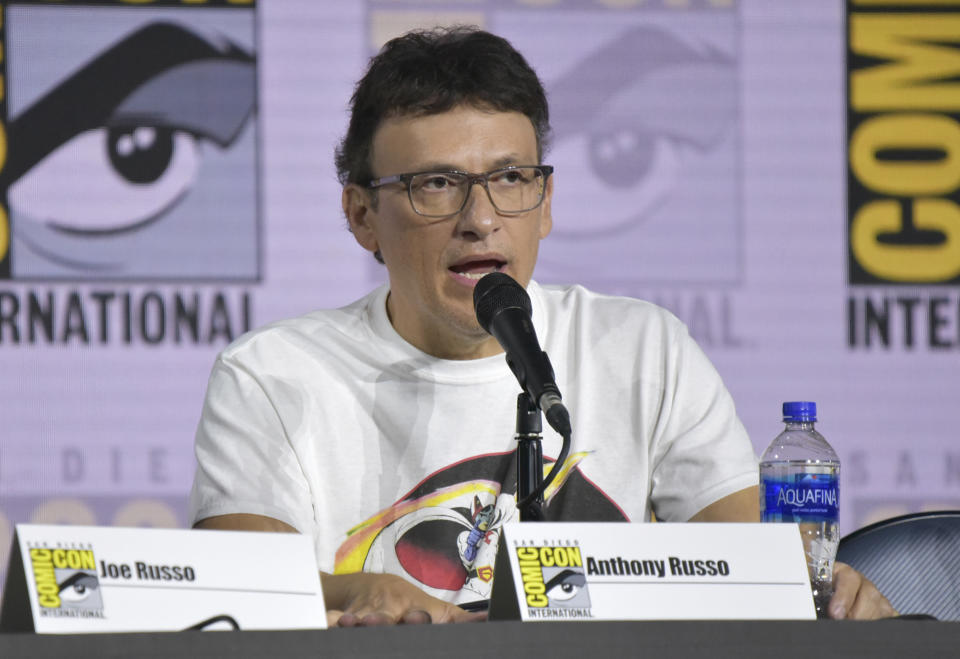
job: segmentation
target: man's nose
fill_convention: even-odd
[[[458,229],[465,234],[473,234],[482,238],[498,230],[502,222],[503,218],[491,201],[486,187],[481,180],[474,180],[471,184],[465,205],[458,217]]]

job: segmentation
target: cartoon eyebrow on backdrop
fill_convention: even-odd
[[[9,159],[0,179],[0,184],[9,185],[70,139],[85,131],[97,128],[161,125],[198,134],[225,146],[230,144],[253,109],[254,58],[229,41],[216,45],[178,24],[156,22],[139,29],[105,51],[49,92],[11,121],[8,128]],[[201,95],[205,97],[203,104],[190,102]],[[250,92],[244,99],[238,92],[250,87]],[[237,84],[238,80],[251,84]]]
[[[9,159],[0,179],[0,185],[9,186],[10,207],[26,220],[14,228],[15,236],[34,252],[68,267],[91,270],[110,266],[107,259],[70,260],[78,251],[56,237],[68,235],[94,237],[134,231],[161,218],[184,199],[196,177],[200,159],[199,140],[207,140],[225,149],[235,141],[255,108],[256,70],[254,57],[226,39],[211,41],[176,23],[153,22],[141,28],[109,47],[13,119],[9,126]],[[77,194],[63,193],[63,182],[71,182]]]

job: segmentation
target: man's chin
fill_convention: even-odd
[[[451,318],[450,329],[456,334],[456,342],[460,344],[467,359],[480,358],[500,353],[502,349],[497,340],[483,329],[479,324],[471,307],[470,316],[458,315]]]

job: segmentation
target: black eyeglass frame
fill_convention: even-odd
[[[475,184],[482,185],[492,205],[498,212],[506,214],[519,214],[534,210],[541,205],[545,197],[547,180],[554,170],[554,166],[546,165],[515,165],[499,168],[482,173],[475,173],[452,170],[443,171],[431,170],[398,174],[369,180],[366,184],[367,188],[374,189],[396,183],[404,183],[406,188],[410,204],[415,213],[424,217],[437,218],[450,217],[461,212],[466,205]],[[439,214],[427,214],[418,210],[412,196],[412,181],[414,177],[427,174],[447,175],[452,174],[466,177],[467,191],[459,208],[449,213]],[[489,177],[509,171],[520,169],[537,169],[543,177],[543,189],[537,204],[527,209],[510,211],[501,209],[493,199],[488,186]]]

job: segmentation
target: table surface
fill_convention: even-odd
[[[809,659],[816,656],[838,656],[846,659],[896,657],[960,657],[960,623],[895,619],[870,622],[834,621],[786,622],[776,621],[552,622],[542,623],[492,622],[472,624],[316,630],[64,635],[0,634],[0,657],[40,659],[69,656],[92,656],[108,659],[179,657],[273,657],[280,659],[299,657],[445,657],[549,657],[553,659],[601,659],[623,657],[658,657],[762,659]]]

